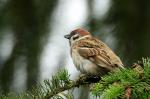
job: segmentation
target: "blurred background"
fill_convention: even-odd
[[[54,74],[61,68],[67,68],[67,69],[71,75],[71,79],[76,79],[79,73],[74,66],[70,57],[69,52],[69,43],[63,36],[68,33],[74,29],[79,28],[84,28],[91,32],[94,35],[109,45],[121,59],[125,65],[131,66],[130,65],[143,57],[150,57],[150,0],[0,0],[0,93],[13,92],[20,92],[23,90],[30,90],[33,85],[46,79],[50,79],[52,74]],[[92,99],[88,92],[88,88],[82,88],[76,90],[75,94],[78,94],[75,99]]]

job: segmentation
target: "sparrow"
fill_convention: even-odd
[[[103,75],[109,72],[109,71],[113,71],[117,68],[124,68],[123,64],[119,57],[103,42],[100,40],[92,36],[91,33],[86,30],[79,28],[74,30],[70,33],[64,36],[67,39],[69,39],[70,48],[70,52],[73,62],[77,69],[78,70],[83,74],[96,75]]]

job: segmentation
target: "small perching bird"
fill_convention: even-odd
[[[120,59],[106,44],[94,37],[87,31],[83,29],[75,29],[77,30],[73,30],[70,34],[63,36],[68,39],[69,39],[69,41],[71,49],[71,56],[73,60],[73,62],[76,67],[82,74],[99,75],[99,74],[101,75],[105,74],[110,71],[114,71],[117,68],[124,68],[122,63]]]

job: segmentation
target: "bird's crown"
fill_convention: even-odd
[[[79,28],[74,30],[69,34],[72,35],[79,34],[81,36],[91,35],[88,31],[81,28]]]
[[[83,29],[79,28],[72,31],[72,32],[64,36],[65,38],[69,39],[73,37],[74,39],[78,39],[77,38],[89,35],[92,35],[87,31]]]

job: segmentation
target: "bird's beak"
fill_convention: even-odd
[[[64,34],[64,38],[69,39],[71,38],[71,35],[69,34],[65,35]]]

